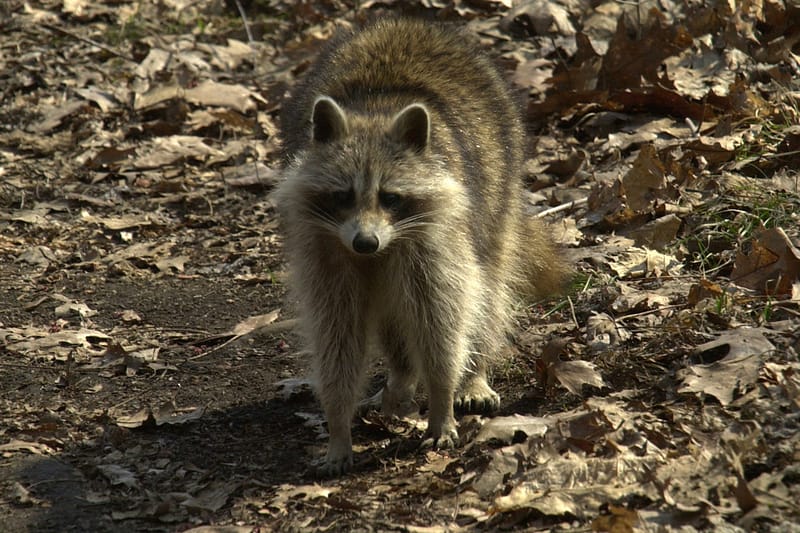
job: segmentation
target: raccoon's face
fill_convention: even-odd
[[[395,241],[414,238],[435,224],[436,202],[451,178],[443,174],[444,166],[428,153],[430,118],[427,110],[422,104],[413,104],[403,109],[388,121],[370,121],[358,116],[348,116],[331,98],[321,97],[315,102],[312,118],[312,144],[302,162],[298,174],[302,176],[305,210],[320,228],[338,237],[345,248],[356,254],[367,256],[382,253]]]

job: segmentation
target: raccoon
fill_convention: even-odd
[[[439,448],[452,448],[458,440],[454,409],[493,410],[501,400],[486,380],[488,365],[504,344],[518,290],[538,295],[558,287],[565,273],[543,227],[524,217],[522,178],[524,133],[517,107],[500,75],[469,34],[448,25],[411,19],[385,19],[335,39],[321,55],[284,106],[281,122],[286,160],[283,179],[274,195],[282,221],[292,293],[297,302],[302,334],[314,356],[315,384],[326,416],[330,438],[322,474],[339,475],[352,467],[351,420],[362,394],[371,353],[383,353],[390,373],[380,399],[384,413],[406,414],[421,380],[427,393],[429,422],[425,444]]]

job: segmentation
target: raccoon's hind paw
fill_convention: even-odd
[[[352,452],[345,455],[333,457],[329,454],[321,465],[317,467],[316,473],[318,477],[325,478],[339,477],[352,469],[353,465],[353,457]]]
[[[456,428],[450,428],[452,429],[445,430],[438,437],[434,437],[430,431],[426,433],[426,437],[422,442],[420,446],[422,448],[445,449],[451,449],[455,447],[458,442],[458,434]]]
[[[500,405],[500,397],[487,383],[485,377],[477,374],[466,379],[455,395],[454,402],[454,408],[464,412],[477,413],[483,413],[495,411]]]

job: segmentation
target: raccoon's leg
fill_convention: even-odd
[[[429,399],[429,406],[427,439],[423,442],[423,446],[432,446],[436,448],[453,448],[458,439],[453,405],[455,392],[466,362],[467,348],[466,321],[470,307],[457,305],[461,300],[458,295],[452,295],[445,307],[441,306],[442,301],[425,303],[421,314],[424,318],[419,327],[408,333],[417,337],[416,363],[423,377]]]
[[[329,434],[329,444],[324,464],[319,469],[319,474],[326,476],[338,476],[349,470],[353,464],[351,424],[358,400],[362,392],[367,360],[363,352],[364,346],[362,337],[352,333],[348,334],[337,331],[332,323],[323,334],[328,338],[320,343],[316,358],[317,392],[326,416]]]
[[[482,315],[481,290],[481,272],[476,259],[469,253],[471,246],[462,233],[456,232],[452,234],[431,234],[441,246],[425,248],[424,260],[420,265],[424,272],[413,272],[415,279],[408,284],[416,288],[415,299],[406,332],[408,342],[414,346],[415,362],[425,383],[429,399],[429,416],[428,439],[422,444],[442,448],[453,447],[458,439],[454,414],[454,400],[456,391],[467,366],[472,334]]]
[[[386,325],[381,333],[381,339],[389,369],[387,384],[381,392],[381,401],[382,411],[385,415],[402,417],[417,413],[419,408],[414,399],[417,387],[417,370],[410,358],[405,343],[398,328]]]
[[[453,400],[458,378],[458,370],[446,363],[453,362],[457,357],[452,357],[450,361],[434,361],[438,355],[442,355],[447,359],[448,350],[436,353],[434,357],[428,356],[423,358],[426,363],[424,367],[426,387],[429,399],[428,428],[423,446],[431,446],[435,448],[450,448],[454,447],[458,439],[453,407]]]
[[[489,288],[482,294],[491,296],[491,301],[483,301],[481,307],[481,329],[473,335],[473,354],[469,364],[465,371],[455,398],[455,408],[467,412],[492,412],[500,406],[500,396],[488,385],[487,374],[490,363],[496,359],[499,351],[504,344],[509,319],[508,310],[510,303],[510,291],[506,284],[497,280],[503,274],[497,273],[486,276],[484,282]]]

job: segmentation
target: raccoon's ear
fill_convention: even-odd
[[[325,96],[321,96],[315,100],[311,118],[312,126],[312,140],[316,142],[327,143],[338,140],[346,136],[348,131],[347,119],[344,112],[336,102],[332,98]]]
[[[424,151],[429,144],[430,132],[430,117],[427,108],[421,104],[415,103],[406,107],[395,116],[389,131],[391,137],[401,143],[418,152]]]

